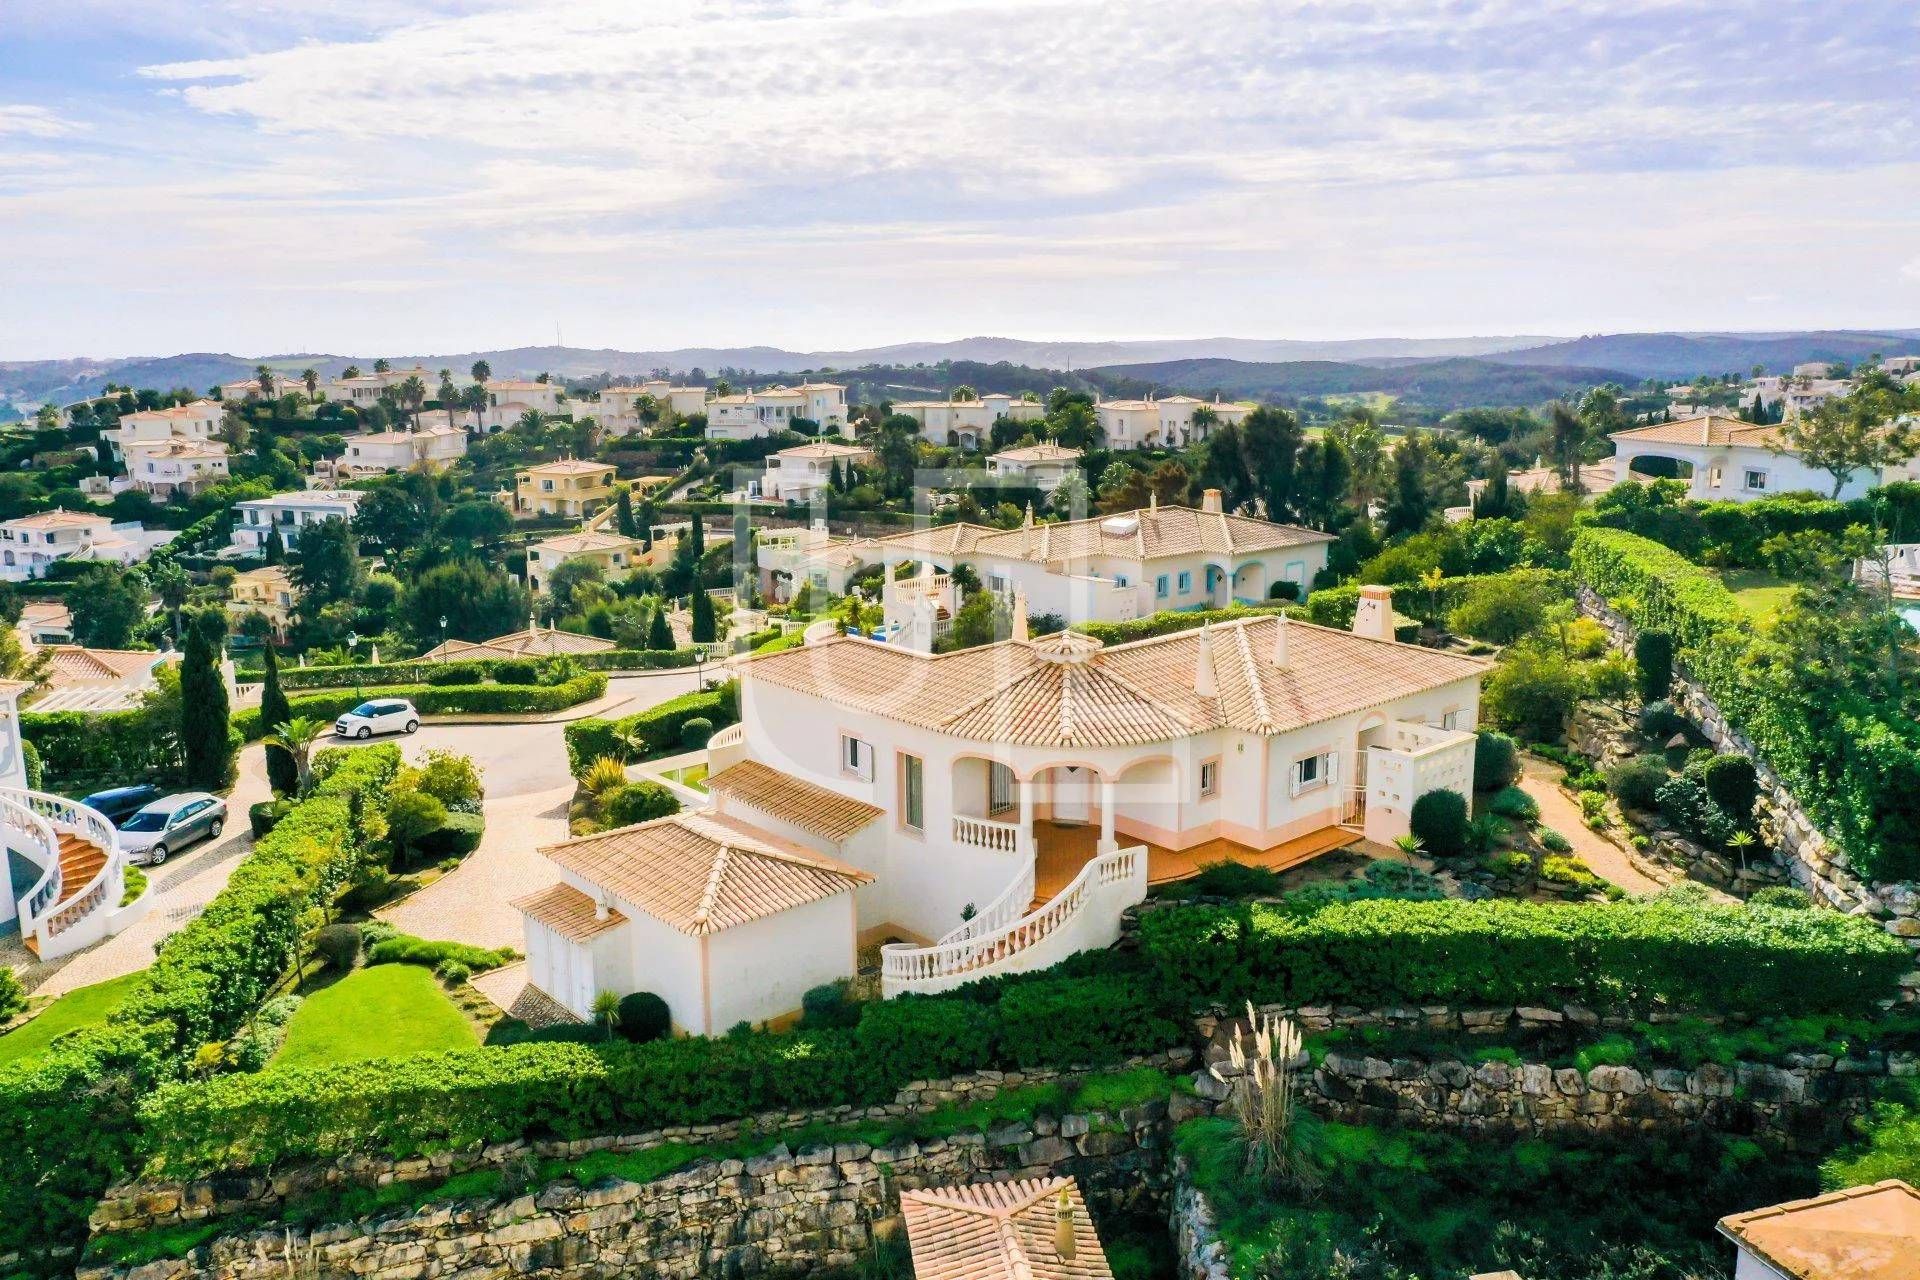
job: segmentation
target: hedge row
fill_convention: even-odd
[[[1872,527],[1876,511],[1895,542],[1911,541],[1920,531],[1920,486],[1902,481],[1879,489],[1873,497],[1841,501],[1810,494],[1784,494],[1749,502],[1672,500],[1652,486],[1618,486],[1580,518],[1586,524],[1639,534],[1670,547],[1691,558],[1705,558],[1715,564],[1735,568],[1766,568],[1762,545],[1773,536],[1812,532],[1839,535],[1856,526]]]
[[[1578,531],[1571,551],[1575,575],[1639,628],[1665,631],[1676,639],[1685,669],[1792,792],[1818,826],[1845,852],[1854,871],[1869,880],[1894,881],[1920,877],[1920,728],[1885,691],[1877,675],[1834,664],[1824,671],[1805,671],[1805,655],[1781,649],[1753,629],[1735,599],[1715,575],[1656,542],[1619,530],[1587,528]]]
[[[143,709],[91,714],[75,711],[21,713],[22,736],[39,750],[47,773],[56,780],[119,778],[129,782],[141,778],[173,778],[180,764],[173,754],[172,736],[154,733],[150,718]]]
[[[539,714],[555,712],[605,696],[608,677],[601,672],[585,672],[560,684],[545,686],[499,684],[451,685],[406,684],[304,694],[287,699],[291,714],[329,721],[371,699],[405,698],[422,714]],[[234,723],[249,740],[262,736],[269,727],[261,724],[258,708],[235,715]]]
[[[1442,617],[1467,599],[1480,584],[1493,580],[1537,584],[1556,596],[1569,597],[1572,591],[1572,577],[1565,571],[1539,568],[1521,568],[1498,574],[1474,574],[1443,578],[1434,590],[1418,584],[1401,584],[1394,589],[1395,613],[1411,615],[1416,611],[1431,611]],[[1305,603],[1304,616],[1309,622],[1343,629],[1351,627],[1362,584],[1355,583],[1311,592]]]
[[[1195,629],[1202,625],[1288,612],[1301,617],[1300,608],[1281,602],[1262,605],[1236,605],[1225,608],[1182,611],[1167,610],[1123,622],[1088,622],[1074,624],[1072,629],[1100,639],[1105,645],[1115,645]]]
[[[541,1043],[244,1075],[166,1086],[140,1109],[155,1166],[173,1176],[365,1152],[403,1155],[532,1137],[565,1137],[724,1121],[760,1113],[884,1101],[909,1082],[977,1070],[1102,1063],[1168,1048],[1184,1040],[1183,1023],[1135,977],[1108,974],[1077,978],[1044,976],[981,984],[954,994],[870,1003],[853,1029],[592,1045]]]
[[[231,1036],[290,962],[296,946],[317,910],[351,875],[368,836],[360,815],[378,812],[401,759],[397,747],[384,745],[353,752],[323,751],[315,764],[322,777],[313,794],[285,814],[198,917],[173,934],[105,1026],[75,1032],[37,1055],[0,1070],[0,1148],[8,1153],[0,1178],[0,1254],[76,1244],[84,1235],[87,1216],[104,1187],[137,1167],[141,1138],[135,1118],[138,1099],[158,1082],[183,1077],[199,1045]]]
[[[564,734],[570,767],[575,777],[582,776],[599,758],[610,757],[627,762],[661,752],[680,744],[682,727],[693,718],[706,718],[718,729],[739,720],[737,681],[729,681],[710,689],[689,693],[620,719],[584,718],[567,725]]]
[[[433,674],[453,663],[412,660],[371,665],[347,665],[282,668],[280,677],[283,688],[289,691],[431,682]],[[596,671],[675,669],[696,665],[697,658],[691,648],[671,650],[642,650],[620,649],[567,656],[579,668]],[[526,659],[459,659],[458,666],[476,668],[487,679],[494,679],[501,666],[530,661]]]
[[[1184,907],[1147,913],[1141,919],[1141,946],[1166,989],[1192,1004],[1288,1003],[1299,1004],[1579,1004],[1603,1010],[1638,1010],[1661,1006],[1770,1016],[1861,1009],[1895,994],[1912,955],[1873,922],[1837,913],[1734,906],[1696,909],[1663,903],[1545,904],[1510,901],[1416,901],[1380,899],[1333,904],[1313,910],[1266,904]]]

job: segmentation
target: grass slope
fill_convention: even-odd
[[[430,970],[410,964],[387,964],[359,970],[306,998],[288,1025],[285,1041],[272,1066],[318,1066],[429,1051],[474,1048],[478,1040],[470,1023],[444,992]]]
[[[44,1051],[58,1036],[77,1029],[100,1024],[119,1007],[139,975],[132,974],[75,990],[56,1000],[30,1022],[0,1038],[0,1068]]]

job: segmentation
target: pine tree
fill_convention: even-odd
[[[285,559],[285,543],[276,524],[270,528],[263,547],[266,565],[280,565]]]
[[[665,600],[657,600],[646,639],[646,647],[650,650],[666,651],[676,648],[667,616],[667,606]]]
[[[235,754],[230,741],[230,702],[220,668],[222,642],[225,636],[225,621],[221,612],[201,609],[190,615],[181,665],[181,738],[187,784],[214,789],[230,781]]]
[[[263,646],[265,667],[259,712],[260,724],[269,731],[284,725],[292,718],[290,706],[281,688],[277,654],[270,640]],[[298,786],[297,764],[292,754],[282,747],[268,746],[265,750],[268,779],[273,790],[284,795],[292,795]]]
[[[636,536],[636,527],[630,491],[622,488],[618,493],[616,501],[616,525],[619,533],[625,537],[632,538]]]
[[[691,638],[696,643],[713,643],[716,639],[716,622],[713,602],[710,595],[704,590],[696,587],[693,593],[692,606]]]

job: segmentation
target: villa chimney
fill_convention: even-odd
[[[1203,623],[1199,636],[1194,681],[1194,693],[1203,698],[1217,698],[1218,690],[1210,629],[1210,624]]]
[[[1394,636],[1392,589],[1386,585],[1370,584],[1361,587],[1352,628],[1354,634],[1371,638],[1392,641]]]
[[[606,921],[609,917],[609,906],[604,896],[596,895],[594,900],[595,916],[596,921]]]
[[[1016,590],[1013,596],[1011,630],[1011,639],[1025,644],[1030,638],[1027,600],[1024,591]]]
[[[1289,664],[1289,619],[1285,613],[1278,615],[1273,654],[1273,662],[1276,667],[1285,669]]]
[[[1203,493],[1201,510],[1205,512],[1214,513],[1223,513],[1222,491],[1217,488],[1207,488]]]
[[[1076,1257],[1077,1242],[1075,1238],[1072,1203],[1068,1187],[1062,1186],[1058,1191],[1055,1208],[1055,1251],[1062,1260],[1071,1261]]]

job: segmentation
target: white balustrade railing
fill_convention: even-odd
[[[50,823],[27,806],[0,795],[0,830],[4,830],[6,847],[19,851],[27,861],[38,863],[42,868],[41,875],[18,901],[19,923],[22,938],[32,936],[42,919],[60,899],[62,885],[62,869],[60,865],[58,838]]]
[[[987,818],[955,814],[952,823],[952,837],[957,844],[1011,854],[1022,850],[1021,825]]]
[[[50,958],[47,943],[103,908],[113,906],[109,899],[123,880],[125,862],[113,824],[95,809],[64,797],[22,789],[0,788],[0,804],[7,815],[4,827],[30,837],[48,852],[48,871],[21,902],[21,937],[38,936],[43,958]],[[104,855],[100,868],[82,885],[65,884],[60,870],[59,835],[67,832],[98,847]],[[20,827],[13,816],[20,812],[34,821],[30,831]]]
[[[1146,896],[1147,852],[1143,845],[1098,855],[1083,866],[1078,875],[1050,901],[1003,926],[960,939],[922,947],[894,944],[882,947],[882,991],[887,997],[914,991],[936,991],[998,972],[1016,972],[1037,965],[1024,962],[1036,948],[1081,923],[1081,917],[1090,910],[1105,909],[1113,916],[1108,930],[1085,936],[1086,945],[1110,945],[1117,933],[1120,913]],[[1077,948],[1069,939],[1058,955],[1047,953],[1045,960],[1052,964]]]
[[[1027,913],[1032,906],[1035,889],[1035,869],[1033,860],[1027,860],[1022,870],[999,896],[985,908],[939,939],[936,945],[954,944],[1002,930]]]
[[[707,745],[709,750],[729,748],[741,745],[744,741],[744,727],[737,722],[723,728],[710,737]]]

